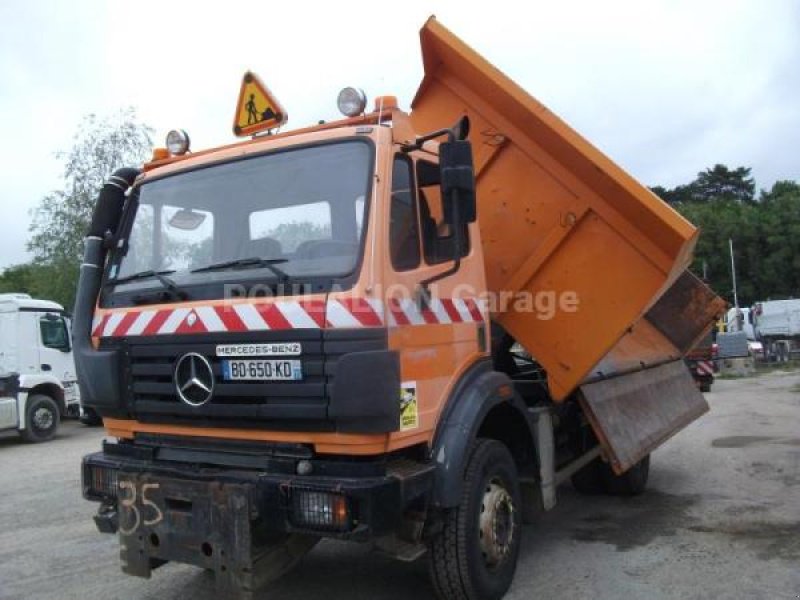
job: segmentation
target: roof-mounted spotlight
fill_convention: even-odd
[[[186,131],[179,129],[169,131],[166,137],[166,144],[167,148],[171,154],[177,156],[182,155],[189,151],[190,145],[190,139]]]
[[[340,111],[347,117],[354,117],[363,113],[367,102],[366,96],[363,90],[353,87],[344,87],[339,93],[337,100],[337,104]]]

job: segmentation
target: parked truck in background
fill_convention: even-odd
[[[635,494],[645,490],[651,451],[708,409],[682,358],[706,333],[724,305],[688,271],[698,230],[432,18],[420,30],[425,75],[408,114],[390,97],[379,97],[370,113],[357,89],[348,88],[339,97],[345,119],[189,154],[187,135],[170,134],[171,154],[159,149],[143,169],[121,168],[101,190],[88,234],[75,311],[77,364],[84,401],[101,415],[110,440],[83,461],[83,495],[99,504],[97,528],[119,536],[123,571],[143,578],[169,560],[213,570],[220,597],[245,596],[291,566],[322,537],[371,543],[397,558],[412,560],[427,552],[434,589],[444,599],[502,598],[514,576],[524,521],[556,506],[556,486],[570,479],[580,491]],[[281,111],[260,106],[244,87],[236,115],[247,113],[237,132]]]
[[[49,440],[55,435],[62,416],[69,413],[77,416],[79,409],[79,394],[71,343],[70,321],[61,305],[45,300],[32,299],[28,294],[0,294],[0,372],[16,375],[15,393],[2,399],[4,407],[0,411],[0,429],[17,429],[26,441],[37,442]]]
[[[751,322],[755,337],[763,346],[764,357],[768,360],[779,362],[788,362],[793,352],[800,348],[800,299],[758,301],[749,312],[752,317]]]

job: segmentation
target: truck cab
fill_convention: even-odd
[[[79,407],[79,393],[71,343],[71,323],[62,306],[50,301],[33,299],[28,294],[2,294],[0,298],[0,370],[17,374],[19,382],[14,405],[4,412],[0,428],[17,429],[28,441],[44,441],[51,438],[56,432],[61,416],[68,414],[77,415]]]

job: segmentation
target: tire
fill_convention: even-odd
[[[575,473],[571,477],[571,482],[573,486],[579,493],[587,495],[595,495],[604,493],[605,489],[603,479],[603,471],[604,463],[599,458],[594,460]]]
[[[519,552],[522,529],[522,506],[516,466],[508,449],[496,440],[478,439],[472,448],[465,472],[463,492],[459,506],[448,510],[443,517],[443,529],[429,543],[429,571],[437,596],[442,600],[498,600],[504,596],[513,579]]]
[[[700,383],[700,391],[703,393],[707,393],[711,391],[711,389],[712,385],[710,381],[704,381]]]
[[[86,426],[93,427],[102,425],[102,419],[93,409],[89,408],[82,408],[81,414],[79,418],[80,422]]]
[[[608,464],[603,463],[604,468],[602,474],[603,484],[607,494],[619,496],[633,496],[641,494],[645,491],[649,475],[650,455],[647,455],[635,465],[621,475],[616,475]]]
[[[649,465],[650,459],[649,455],[620,476],[616,475],[609,464],[598,458],[593,461],[574,474],[571,478],[572,485],[579,493],[591,495],[604,494],[619,496],[632,496],[640,494],[645,491],[649,475]]]
[[[26,410],[26,428],[20,432],[24,440],[31,443],[38,443],[47,441],[53,438],[58,428],[60,419],[60,413],[57,405],[53,399],[48,396],[39,394],[35,394],[28,398]]]

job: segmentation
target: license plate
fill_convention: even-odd
[[[252,380],[271,381],[282,380],[289,381],[302,379],[301,360],[276,359],[249,359],[245,360],[222,360],[223,380]]]

